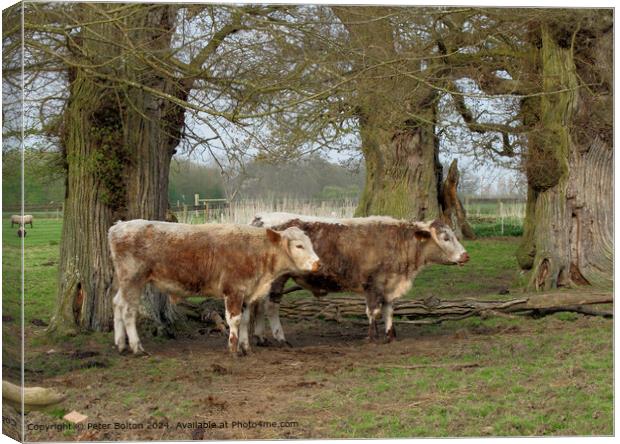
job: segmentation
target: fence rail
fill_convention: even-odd
[[[242,200],[230,202],[223,199],[201,199],[198,205],[181,205],[172,207],[171,211],[175,214],[179,222],[190,223],[220,222],[225,223],[247,223],[252,220],[256,213],[278,211],[329,217],[352,217],[357,206],[357,201],[352,199],[322,200],[287,198],[269,198],[265,199]],[[501,223],[502,228],[505,225],[521,225],[525,216],[525,201],[513,198],[502,199],[482,198],[466,198],[463,201],[470,223]],[[23,208],[27,214],[32,214],[36,217],[61,219],[63,215],[63,204],[28,204]],[[7,218],[14,214],[19,214],[21,208],[17,205],[5,205],[3,209],[3,217]]]

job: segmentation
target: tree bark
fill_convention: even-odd
[[[436,89],[431,86],[446,68],[435,60],[422,62],[420,57],[401,54],[394,37],[397,33],[389,19],[394,11],[380,7],[332,7],[348,32],[351,49],[362,56],[356,61],[355,72],[364,71],[355,82],[355,94],[351,99],[357,112],[361,139],[361,146],[366,168],[366,179],[355,216],[386,215],[404,219],[427,220],[442,218],[454,228],[460,237],[474,238],[474,234],[466,221],[466,214],[456,195],[458,171],[454,183],[449,181],[446,188],[442,190],[442,166],[439,160],[439,147],[435,129],[437,103],[439,96]],[[414,72],[414,76],[405,76],[402,72]],[[430,78],[429,82],[423,82],[424,78]]]
[[[475,239],[476,235],[467,220],[466,212],[458,196],[457,191],[459,180],[459,173],[456,159],[454,159],[451,164],[447,175],[442,187],[441,192],[442,221],[452,227],[458,239]]]
[[[524,238],[518,252],[519,262],[522,268],[531,270],[528,288],[535,290],[547,290],[552,288],[579,285],[611,286],[613,277],[613,151],[603,130],[582,137],[584,114],[590,114],[591,92],[579,86],[579,73],[574,56],[576,49],[560,40],[557,31],[543,24],[540,36],[539,67],[545,95],[528,101],[523,108],[529,113],[523,120],[533,124],[534,130],[530,133],[526,166],[529,186]]]
[[[362,149],[366,166],[366,175],[365,184],[355,216],[383,215],[420,220],[434,219],[440,216],[439,193],[442,167],[439,161],[433,125],[410,124],[401,130],[394,127],[384,130],[374,116],[361,119]]]
[[[62,139],[67,170],[64,223],[61,244],[60,274],[57,309],[49,329],[62,333],[74,333],[81,329],[107,331],[112,328],[112,299],[115,288],[112,265],[107,243],[107,231],[116,220],[138,218],[164,220],[168,205],[167,196],[169,166],[183,126],[184,109],[139,88],[126,87],[98,78],[97,74],[79,67],[69,69],[70,97],[64,116]],[[101,73],[105,75],[121,75],[158,89],[175,97],[186,99],[187,93],[180,83],[144,66],[140,60],[126,55],[122,65],[110,63],[118,54],[118,46],[94,39],[84,30],[79,53],[103,58],[106,63]],[[144,6],[142,12],[132,15],[131,40],[143,50],[169,51],[175,16],[175,6]],[[176,316],[167,296],[149,288],[143,312],[162,328],[168,329]],[[122,37],[116,27],[94,25],[95,31],[113,41]]]
[[[392,25],[387,18],[390,14],[389,9],[378,7],[332,7],[348,32],[351,49],[360,56],[356,63],[356,71],[365,71],[355,82],[355,95],[351,99],[357,112],[366,171],[366,181],[355,216],[383,215],[420,220],[434,219],[440,216],[439,194],[443,170],[438,159],[438,143],[435,133],[435,108],[437,96],[435,91],[417,80],[397,74],[398,70],[394,63],[383,63],[399,59]],[[408,62],[404,61],[398,66],[405,71],[421,69],[421,61],[411,62],[416,66],[407,66]]]
[[[101,331],[111,330],[113,270],[107,246],[107,230],[112,225],[115,211],[119,211],[125,203],[118,196],[114,196],[113,178],[106,176],[106,166],[122,162],[122,152],[118,150],[112,151],[108,147],[120,145],[119,130],[121,126],[120,115],[114,112],[104,113],[106,106],[112,106],[109,102],[110,92],[106,87],[98,84],[86,73],[75,70],[70,89],[70,100],[65,110],[64,121],[63,147],[66,160],[66,190],[60,252],[58,299],[56,311],[50,323],[50,329],[61,334],[75,334],[80,327]]]

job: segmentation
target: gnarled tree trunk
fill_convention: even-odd
[[[151,68],[144,66],[140,59],[124,58],[122,66],[111,62],[117,54],[118,47],[93,38],[86,25],[80,40],[79,53],[102,58],[106,67],[96,73],[78,66],[70,69],[70,97],[63,124],[62,139],[67,168],[67,177],[64,221],[62,233],[58,303],[50,328],[62,333],[70,333],[82,329],[104,331],[112,329],[112,300],[115,286],[107,242],[107,231],[115,221],[139,218],[164,220],[168,204],[167,199],[169,165],[183,125],[184,110],[179,106],[136,87],[130,87],[105,79],[115,75],[115,70],[122,70],[125,77],[150,86],[175,97],[185,99],[187,94],[180,83],[161,76]],[[170,50],[170,41],[175,19],[175,8],[171,6],[144,6],[143,11],[133,15],[132,40],[141,43],[147,49]],[[148,288],[144,313],[162,328],[168,329],[176,316],[167,296]],[[113,40],[116,27],[94,25],[97,33]]]
[[[454,159],[450,165],[448,173],[442,186],[440,199],[442,211],[442,220],[448,225],[452,227],[458,239],[475,239],[476,235],[467,220],[466,212],[458,196],[457,191],[459,180],[459,173],[456,159]]]
[[[389,18],[392,11],[379,7],[334,7],[333,10],[348,31],[351,46],[360,57],[356,62],[355,72],[364,71],[364,75],[358,75],[355,84],[355,93],[351,100],[357,112],[366,171],[366,181],[355,216],[386,215],[404,219],[429,220],[442,217],[442,167],[439,161],[438,140],[435,133],[436,109],[439,96],[436,89],[418,77],[432,76],[445,67],[435,65],[436,61],[424,61],[414,58],[410,61],[400,53],[394,37],[397,33]],[[459,224],[457,231],[461,232],[460,219],[448,216],[451,222]],[[415,72],[415,76],[404,76],[401,72]]]
[[[545,96],[528,99],[525,108],[529,114],[524,120],[535,123],[534,130],[530,136],[526,166],[529,186],[525,232],[518,254],[519,263],[523,269],[531,269],[529,287],[536,290],[546,290],[551,288],[576,285],[611,286],[613,276],[613,154],[606,131],[586,132],[583,137],[583,126],[592,124],[592,91],[579,87],[578,71],[574,56],[576,48],[558,37],[558,31],[543,25],[541,32],[539,61]]]
[[[438,159],[433,125],[408,126],[400,130],[393,128],[386,130],[372,122],[375,116],[361,120],[362,149],[366,166],[366,180],[364,189],[355,216],[388,215],[400,218],[412,218],[418,220],[434,219],[440,215],[439,194],[442,167]]]

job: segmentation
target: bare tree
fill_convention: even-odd
[[[107,246],[107,230],[117,219],[164,219],[167,206],[167,191],[170,162],[182,138],[188,110],[198,115],[215,129],[227,127],[225,122],[243,127],[243,121],[272,111],[271,107],[263,107],[260,98],[263,90],[276,91],[285,87],[274,84],[274,69],[269,61],[278,57],[274,48],[284,48],[286,38],[267,26],[271,17],[286,14],[286,8],[267,6],[220,7],[154,4],[28,3],[23,11],[26,33],[24,58],[26,71],[33,85],[51,74],[67,89],[52,91],[45,97],[37,96],[40,111],[38,131],[58,140],[66,172],[66,190],[57,309],[50,327],[57,332],[73,332],[79,328],[106,330],[111,328],[111,302],[114,291],[113,273]],[[175,315],[167,297],[150,289],[145,310],[159,325],[168,326]],[[8,27],[4,36],[5,46],[21,57],[18,29]],[[57,109],[44,107],[52,98],[56,99]],[[207,138],[196,137],[195,142],[208,143]],[[273,107],[287,107],[282,101]],[[247,46],[244,38],[252,40]]]

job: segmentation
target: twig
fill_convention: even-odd
[[[456,364],[430,364],[408,365],[384,365],[372,367],[367,368],[385,368],[404,369],[409,370],[429,368],[446,368],[458,370],[458,369],[471,368],[475,368],[480,367],[480,363],[460,363]]]

